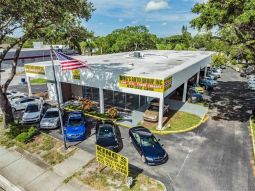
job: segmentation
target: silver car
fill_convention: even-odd
[[[40,125],[40,129],[54,129],[59,127],[60,123],[59,112],[57,108],[49,108],[45,113],[41,120]]]
[[[23,115],[22,119],[22,123],[25,124],[29,124],[41,122],[40,121],[42,113],[42,105],[39,103],[31,103],[29,104],[28,104]]]

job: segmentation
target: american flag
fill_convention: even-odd
[[[88,67],[87,62],[81,61],[79,60],[66,55],[64,53],[60,52],[58,52],[54,51],[55,54],[60,63],[62,71],[63,70],[72,70],[82,68]]]

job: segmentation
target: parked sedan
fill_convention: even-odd
[[[147,121],[156,122],[158,121],[159,109],[159,103],[154,101],[152,101],[150,105],[144,113],[143,118],[143,119]],[[167,113],[169,111],[169,107],[168,105],[164,105],[163,110],[163,114]]]
[[[37,123],[40,122],[41,117],[42,113],[42,105],[38,103],[31,103],[29,104],[28,104],[22,117],[22,123],[25,124]]]
[[[116,132],[116,126],[113,122],[109,121],[101,121],[97,123],[96,128],[96,144],[100,145],[101,146],[114,151],[118,151],[119,147],[119,144]]]
[[[66,140],[71,142],[72,141],[81,141],[85,139],[86,127],[85,123],[86,123],[85,117],[83,113],[84,112],[78,111],[74,112],[69,113],[67,120],[67,122],[65,128],[65,132]]]
[[[137,126],[139,127],[134,127],[129,130],[129,135],[130,141],[134,146],[140,155],[143,162],[148,164],[149,165],[157,165],[165,163],[168,159],[168,155],[159,142],[155,137],[148,129],[141,126]]]
[[[31,103],[41,103],[41,100],[39,99],[28,97],[25,97],[21,98],[13,102],[11,102],[12,110],[14,111],[27,109],[25,108]]]
[[[59,127],[60,123],[59,113],[58,108],[49,108],[45,113],[42,119],[41,118],[40,127],[42,129],[54,129]]]

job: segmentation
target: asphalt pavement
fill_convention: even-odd
[[[219,81],[218,87],[208,94],[211,100],[210,105],[209,120],[194,131],[180,134],[156,136],[164,146],[169,156],[168,162],[162,165],[156,166],[149,166],[143,164],[139,155],[133,146],[129,143],[128,136],[128,129],[120,127],[121,140],[123,147],[120,153],[128,157],[130,163],[136,168],[137,172],[142,172],[163,182],[169,191],[241,191],[255,191],[255,181],[250,163],[252,159],[251,150],[251,144],[248,129],[248,122],[252,107],[255,107],[255,93],[247,89],[247,85],[244,78],[241,78],[238,73],[231,69],[226,69]],[[80,143],[74,143],[79,147],[95,155],[95,131],[90,123],[90,129],[86,140]],[[49,132],[55,137],[62,138],[58,130]]]

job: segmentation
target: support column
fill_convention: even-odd
[[[59,101],[62,105],[63,101],[63,97],[62,92],[61,82],[57,81],[57,85],[59,96]],[[56,92],[55,91],[55,93],[56,93]]]
[[[187,90],[187,84],[189,83],[185,82],[184,84],[183,95],[182,102],[186,102]]]
[[[196,83],[199,84],[200,75],[200,71],[199,71],[196,76]]]
[[[100,104],[100,113],[103,114],[104,112],[104,100],[103,89],[101,88],[99,88],[99,92]]]
[[[162,96],[159,100],[159,112],[158,121],[158,125],[157,129],[160,130],[162,130],[163,126],[163,114],[164,100],[164,96]]]
[[[204,78],[207,76],[207,66],[205,67]]]
[[[30,77],[28,76],[26,76],[27,83],[28,89],[28,95],[31,96],[32,96],[32,92],[31,88]]]

